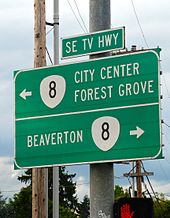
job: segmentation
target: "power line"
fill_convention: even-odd
[[[170,141],[167,135],[164,133],[166,139],[168,144],[170,144]]]
[[[153,193],[156,200],[161,210],[162,213],[163,211],[163,209],[159,201],[158,197],[157,197],[152,185],[148,176],[147,174],[146,176],[147,180],[152,191],[152,193]],[[145,173],[147,171],[145,170],[143,162],[140,163],[142,163],[142,167]],[[165,218],[165,217],[161,212],[160,216],[161,214],[161,217]]]
[[[84,33],[85,32],[86,33],[85,29],[84,28],[81,24],[76,14],[73,9],[72,5],[70,4],[69,0],[67,0],[68,3],[76,19],[80,26]]]
[[[169,125],[163,121],[163,125],[164,124],[168,127],[170,128],[170,125]]]
[[[81,20],[86,31],[87,33],[88,31],[84,21],[82,17],[79,9],[77,4],[76,0],[74,0],[74,2],[76,6],[77,10]]]
[[[170,181],[169,180],[169,179],[160,161],[159,159],[158,162],[160,166],[161,170],[165,176],[166,180]]]
[[[165,196],[170,197],[170,193],[169,192],[167,193],[163,193]]]
[[[0,190],[0,193],[10,193],[19,192],[21,190]]]
[[[170,98],[170,94],[166,81],[164,74],[160,74],[164,77],[163,78],[165,84],[165,88],[167,92],[168,96],[168,98]],[[160,72],[162,72],[162,66],[160,61]]]
[[[170,93],[168,89],[168,86],[167,86],[164,74],[163,73],[163,78],[165,85],[166,90],[168,95],[168,98],[170,98]]]
[[[144,32],[141,25],[137,14],[133,0],[131,0],[132,5],[134,12],[136,18],[140,29],[142,34],[142,36],[147,47],[148,49],[149,47],[149,46],[147,42],[145,37]]]
[[[143,184],[145,188],[146,191],[144,192],[148,192],[147,193],[152,200],[152,196],[148,189],[146,184],[144,180],[144,177],[143,179]]]

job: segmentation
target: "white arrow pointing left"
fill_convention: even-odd
[[[130,131],[130,135],[136,135],[136,138],[139,138],[142,134],[143,136],[144,130],[137,126],[136,125],[136,130],[132,130]]]
[[[24,99],[25,101],[27,97],[32,96],[32,91],[26,91],[26,89],[25,89],[20,93],[20,97]]]

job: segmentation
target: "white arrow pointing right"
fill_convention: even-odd
[[[136,130],[132,130],[130,131],[130,135],[133,135],[131,136],[136,135],[136,138],[138,138],[144,134],[144,130],[137,126],[136,125]]]

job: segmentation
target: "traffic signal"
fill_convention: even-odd
[[[148,198],[122,198],[115,202],[114,207],[114,218],[153,218],[153,203],[152,199]]]

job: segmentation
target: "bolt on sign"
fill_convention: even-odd
[[[33,167],[74,164],[83,163],[91,163],[140,159],[149,159],[156,158],[161,151],[160,105],[159,78],[159,52],[155,50],[149,50],[99,59],[71,64],[15,72],[14,78],[15,86],[15,160],[18,167]]]

